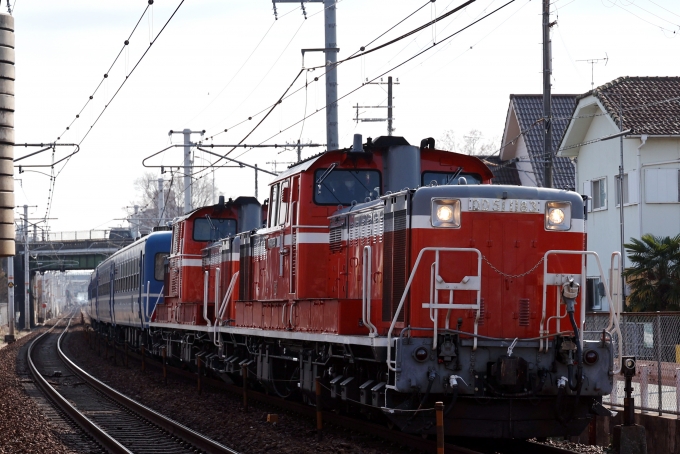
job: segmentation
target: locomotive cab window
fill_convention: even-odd
[[[446,185],[457,185],[462,183],[461,177],[466,181],[462,184],[474,185],[482,184],[482,179],[479,174],[461,172],[458,176],[456,171],[450,172],[439,172],[427,171],[422,173],[422,185],[427,186],[434,182],[439,186]]]
[[[154,260],[154,278],[158,281],[164,281],[164,263],[169,254],[165,253],[156,253]]]
[[[272,185],[270,192],[270,199],[268,214],[269,219],[268,223],[268,227],[272,227],[275,226],[278,219],[279,199],[279,183]]]
[[[199,218],[194,220],[193,233],[193,239],[196,241],[213,241],[235,235],[237,230],[236,220],[232,219],[209,218]]]
[[[381,185],[380,176],[380,172],[376,170],[355,170],[319,169],[315,171],[314,192],[314,202],[318,205],[350,205],[354,202],[361,203],[365,201],[367,197],[377,197],[376,188],[380,191]]]

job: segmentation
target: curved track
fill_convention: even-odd
[[[37,384],[50,398],[54,403],[109,453],[142,453],[161,452],[171,454],[204,452],[224,454],[237,454],[237,452],[214,441],[180,424],[121,394],[92,377],[67,358],[61,349],[61,340],[68,331],[71,319],[65,317],[66,326],[60,336],[53,332],[59,323],[33,341],[28,350],[28,367]]]

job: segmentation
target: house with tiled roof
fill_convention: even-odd
[[[500,160],[502,164],[510,166],[513,161],[522,185],[526,186],[543,187],[544,170],[546,159],[544,152],[543,95],[531,95],[511,94],[502,141],[503,146],[500,153]],[[551,96],[553,155],[557,148],[575,105],[576,95],[561,95],[557,94]],[[554,157],[553,162],[553,187],[574,190],[574,167],[569,158]]]
[[[516,164],[514,161],[503,162],[499,156],[485,156],[481,155],[477,157],[483,161],[492,172],[493,174],[492,184],[499,185],[511,185],[520,186],[522,184]]]
[[[621,77],[577,97],[568,125],[560,141],[557,156],[575,161],[576,171],[576,189],[590,198],[586,223],[588,249],[598,253],[604,269],[608,270],[612,251],[622,251],[622,244],[647,233],[659,236],[674,236],[680,234],[680,77]],[[593,259],[589,258],[588,269],[595,271],[597,267]],[[621,164],[623,177],[621,189],[619,174]],[[623,205],[623,222],[621,222],[621,205]]]

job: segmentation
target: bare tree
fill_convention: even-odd
[[[134,181],[134,187],[137,195],[136,200],[131,203],[132,206],[138,205],[139,209],[137,216],[139,220],[139,229],[141,233],[146,233],[151,231],[153,227],[160,225],[159,212],[159,199],[158,176],[150,172],[146,172]],[[184,200],[184,192],[183,175],[178,172],[171,172],[169,180],[165,174],[163,185],[164,206],[160,206],[163,220],[170,220],[184,214],[183,204]],[[205,172],[204,177],[192,179],[192,206],[195,208],[213,204],[218,192],[218,188],[214,186],[209,174]],[[134,214],[131,208],[127,207],[128,222],[136,222],[132,219]]]
[[[496,138],[486,139],[480,131],[476,129],[472,129],[460,139],[456,134],[454,130],[449,129],[444,132],[443,136],[439,139],[438,148],[463,154],[478,156],[479,155],[488,155],[493,153],[495,149]]]

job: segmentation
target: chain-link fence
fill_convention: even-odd
[[[623,352],[623,356],[635,356],[637,360],[637,374],[633,381],[633,395],[636,407],[643,410],[664,413],[680,414],[680,313],[668,312],[622,313],[620,319]],[[598,334],[593,332],[605,330],[609,323],[609,313],[589,313],[586,317],[585,331],[587,339],[597,339]],[[615,405],[622,405],[624,394],[624,380],[622,375],[614,376],[614,388],[610,396],[605,396],[603,401]],[[615,355],[618,355],[618,336],[614,335]]]

